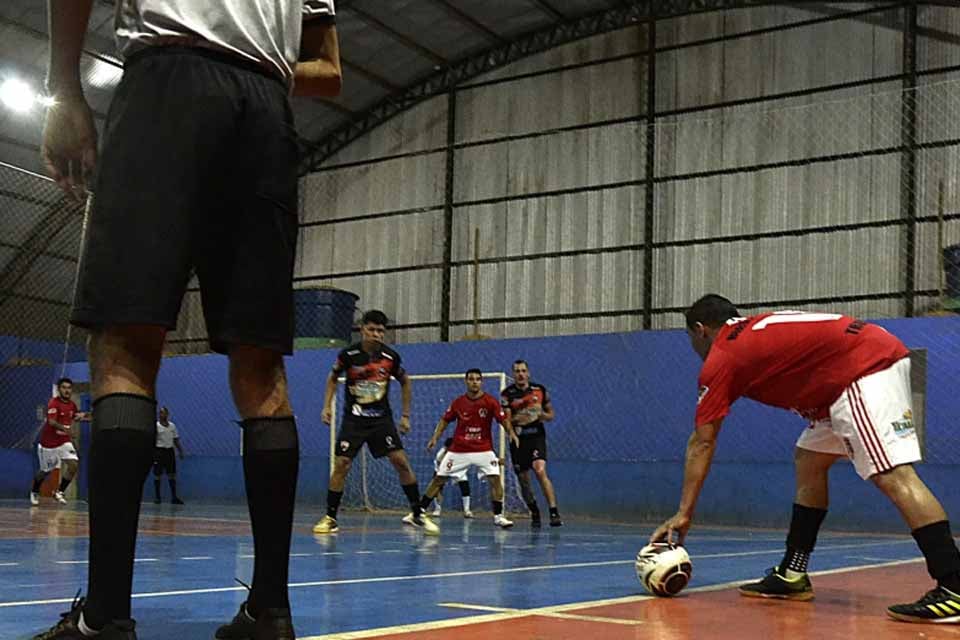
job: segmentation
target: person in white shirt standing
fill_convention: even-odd
[[[87,196],[88,177],[93,186],[85,223],[71,322],[89,331],[88,354],[94,410],[89,461],[89,539],[88,591],[53,628],[35,637],[39,640],[137,640],[131,598],[137,531],[143,487],[153,462],[156,440],[156,383],[167,332],[175,328],[190,274],[197,274],[210,348],[229,357],[229,382],[243,432],[243,470],[255,554],[250,594],[233,620],[216,631],[217,639],[294,640],[288,590],[289,556],[299,464],[299,441],[282,358],[293,350],[293,272],[296,261],[300,148],[289,96],[332,97],[341,91],[341,70],[333,0],[115,0],[115,37],[125,66],[103,127],[103,149],[81,83],[80,60],[94,0],[48,0],[50,41],[47,91],[51,99],[40,149],[48,172],[67,195],[79,201]]]
[[[166,474],[172,495],[171,503],[175,505],[181,505],[185,503],[178,497],[177,488],[175,447],[181,461],[184,457],[184,451],[178,433],[176,424],[169,420],[169,411],[167,407],[162,407],[159,412],[159,418],[157,424],[157,433],[154,466],[154,472],[155,504],[161,504],[161,477]]]

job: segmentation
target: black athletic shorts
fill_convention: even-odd
[[[511,460],[514,470],[518,473],[530,470],[535,460],[547,460],[547,454],[546,435],[542,433],[537,435],[520,437],[520,447],[510,445]]]
[[[91,205],[84,235],[77,288],[71,322],[86,328],[140,323],[175,328],[182,299],[192,274],[196,273],[211,348],[224,353],[231,344],[247,344],[287,353],[292,351],[294,317],[292,282],[298,226],[298,149],[286,87],[278,78],[252,64],[225,54],[183,47],[151,47],[129,58],[106,120]]]
[[[176,457],[174,452],[174,448],[166,448],[156,447],[155,452],[153,470],[155,475],[159,477],[164,474],[171,475],[176,475]]]
[[[402,441],[392,419],[392,418],[365,421],[351,420],[345,420],[338,436],[336,455],[348,457],[354,459],[366,442],[371,454],[375,458],[381,458],[394,451],[403,449]]]

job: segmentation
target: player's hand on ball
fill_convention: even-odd
[[[322,422],[328,425],[332,424],[332,412],[330,408],[325,408],[322,410],[321,417]]]
[[[650,537],[649,543],[660,542],[660,541],[682,545],[685,539],[687,533],[692,523],[692,519],[684,514],[678,512],[673,516],[657,528]],[[676,540],[673,539],[676,533]]]
[[[400,420],[399,426],[399,430],[401,434],[408,434],[411,429],[409,417],[403,415]]]

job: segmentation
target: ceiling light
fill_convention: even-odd
[[[0,88],[0,100],[10,109],[17,112],[25,112],[30,110],[34,103],[36,96],[32,88],[24,81],[12,78],[4,81]]]

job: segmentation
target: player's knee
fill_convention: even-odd
[[[93,330],[88,341],[88,349],[93,387],[92,391],[95,398],[116,393],[127,393],[146,396],[153,396],[166,331],[164,327],[141,325],[103,327]]]
[[[232,345],[229,350],[230,372],[230,383],[238,411],[244,418],[255,417],[279,417],[291,415],[292,409],[289,402],[285,371],[282,354],[275,351],[249,345]]]
[[[335,458],[334,473],[339,476],[344,477],[347,475],[352,466],[353,461],[351,458],[344,456],[339,456]]]
[[[914,489],[918,485],[922,485],[922,482],[911,464],[898,465],[892,469],[872,475],[870,479],[878,488],[886,494],[897,493]]]

